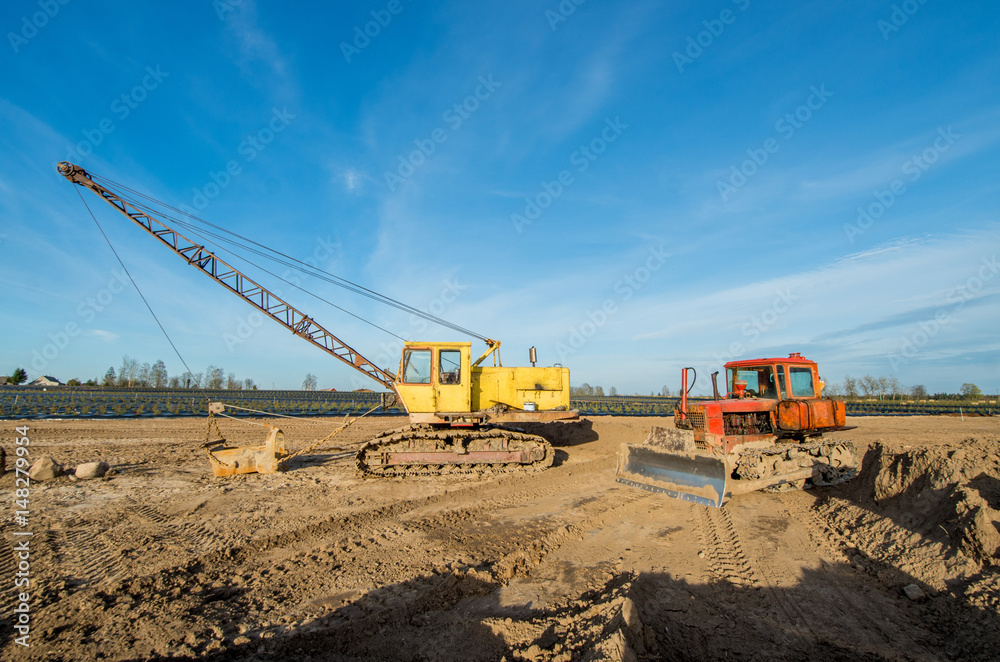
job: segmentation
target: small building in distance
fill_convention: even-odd
[[[44,387],[51,387],[64,385],[62,382],[55,378],[50,376],[40,376],[28,384],[29,386]]]
[[[5,386],[9,384],[10,382],[10,378],[6,376],[0,376],[0,386]]]

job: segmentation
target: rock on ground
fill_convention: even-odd
[[[41,457],[33,463],[29,470],[29,479],[33,481],[39,481],[50,480],[63,474],[63,466],[55,461],[51,456],[46,455]]]
[[[91,479],[103,477],[111,467],[107,462],[100,461],[98,462],[89,462],[78,465],[75,470],[75,476],[79,479]]]

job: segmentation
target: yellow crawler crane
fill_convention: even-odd
[[[188,263],[290,331],[384,386],[390,393],[383,394],[383,408],[391,407],[398,399],[410,417],[410,426],[385,432],[366,443],[357,454],[357,467],[366,476],[380,476],[549,467],[555,454],[546,439],[506,427],[523,423],[543,423],[578,419],[578,412],[570,409],[570,375],[566,367],[504,367],[499,357],[500,342],[484,338],[488,350],[472,362],[471,342],[405,342],[397,374],[378,367],[310,317],[194,241],[188,239],[149,213],[147,206],[136,201],[136,195],[112,191],[113,182],[99,177],[101,184],[79,166],[62,161],[57,170],[71,182],[89,189]],[[252,462],[244,462],[245,471],[254,471]],[[260,467],[275,465],[269,456]],[[481,365],[492,356],[493,366]],[[235,458],[240,449],[227,449]]]

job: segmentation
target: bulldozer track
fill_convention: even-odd
[[[834,442],[819,442],[796,444],[778,444],[763,448],[750,449],[740,452],[736,464],[736,474],[743,480],[775,479],[809,465],[801,462],[811,462],[821,467],[822,477],[809,478],[806,482],[809,487],[828,486],[835,485],[853,479],[858,474],[859,462],[853,442],[845,440]],[[767,489],[771,491],[781,491],[797,484],[792,483],[785,485],[778,485]]]
[[[701,512],[701,527],[702,539],[711,572],[719,579],[744,587],[758,587],[762,585],[761,579],[748,559],[728,511],[724,509],[704,508]]]
[[[118,557],[105,541],[102,535],[94,535],[91,529],[74,515],[63,521],[67,527],[58,531],[52,546],[61,564],[65,564],[69,572],[71,589],[76,590],[95,586],[115,580],[120,570]]]
[[[156,509],[148,505],[138,503],[131,499],[128,500],[133,504],[129,508],[129,513],[142,521],[152,523],[165,523],[169,518]]]
[[[3,584],[0,590],[0,623],[6,623],[12,612],[18,592],[14,584],[17,565],[13,548],[13,536],[3,535],[3,550],[0,550],[0,577],[4,578]]]
[[[358,451],[356,462],[359,473],[367,477],[394,477],[460,474],[523,473],[538,471],[550,467],[554,460],[554,449],[543,437],[501,428],[485,428],[478,430],[463,430],[457,429],[437,430],[428,426],[410,426],[381,432]],[[528,465],[513,462],[471,463],[465,464],[441,463],[377,466],[371,461],[378,452],[391,449],[396,444],[401,452],[409,451],[414,443],[425,446],[418,452],[432,452],[448,445],[449,440],[453,448],[462,448],[467,453],[470,446],[481,441],[488,445],[492,442],[503,442],[505,450],[509,444],[528,447],[535,445],[542,449],[542,458]]]
[[[171,526],[167,537],[181,547],[187,549],[189,553],[197,557],[216,550],[222,543],[222,537],[212,530],[203,522],[188,522]]]

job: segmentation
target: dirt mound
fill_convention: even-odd
[[[899,584],[916,579],[935,590],[946,590],[946,579],[959,577],[970,579],[987,568],[1000,566],[1000,439],[989,437],[915,448],[900,443],[876,442],[865,455],[861,475],[840,494],[816,505],[836,531],[855,552],[855,562],[891,584]]]
[[[881,444],[872,449],[878,472],[874,475],[873,496],[883,513],[893,518],[902,526],[925,535],[944,532],[956,543],[958,551],[982,564],[996,565],[1000,556],[1000,441],[969,439],[955,445],[900,452]]]

